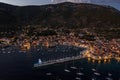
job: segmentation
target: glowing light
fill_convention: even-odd
[[[104,59],[108,59],[107,55],[106,57],[105,55]]]
[[[92,56],[92,59],[95,59],[95,56]]]
[[[49,43],[47,42],[45,42],[45,46],[48,48],[49,47]]]
[[[87,57],[91,57],[91,55],[89,54],[87,54]]]
[[[108,59],[108,63],[109,62],[112,60]]]
[[[108,62],[106,61],[108,60],[104,59],[104,63]]]
[[[102,59],[100,55],[98,58],[100,61]]]
[[[99,65],[101,62],[101,60],[98,60]]]
[[[22,47],[24,49],[25,49],[29,50],[31,47],[29,42],[25,43]]]
[[[88,58],[88,62],[92,61],[91,60],[91,58]]]
[[[93,58],[92,62],[94,63],[95,61]]]

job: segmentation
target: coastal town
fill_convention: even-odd
[[[120,2],[117,0],[60,0],[0,0],[0,80],[120,80],[120,6]]]
[[[55,30],[44,28],[40,31],[43,32],[42,35],[38,36],[34,35],[30,36],[27,36],[29,32],[29,29],[27,28],[25,28],[22,33],[16,35],[18,36],[16,37],[9,38],[5,37],[6,38],[2,37],[0,39],[0,47],[3,48],[8,46],[8,47],[13,45],[18,47],[22,51],[27,51],[31,49],[31,47],[36,47],[43,46],[47,48],[59,45],[62,45],[73,46],[85,48],[86,50],[83,55],[83,58],[88,58],[88,61],[92,60],[91,61],[93,62],[98,61],[99,64],[102,61],[106,62],[110,62],[110,59],[114,58],[115,59],[119,62],[120,60],[120,39],[115,39],[107,40],[104,38],[100,38],[94,33],[89,32],[85,29],[81,29],[79,33],[79,34],[75,35],[77,34],[73,31],[72,30],[66,31],[63,29],[60,30],[58,29]],[[32,33],[38,34],[37,31],[35,31]],[[46,31],[48,32],[45,32]]]

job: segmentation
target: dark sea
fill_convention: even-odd
[[[96,60],[94,63],[92,61],[88,61],[88,59],[84,58],[83,59],[66,62],[63,63],[46,66],[36,68],[35,69],[33,65],[38,62],[38,59],[40,59],[43,61],[45,61],[53,59],[59,59],[68,56],[68,57],[75,56],[80,54],[80,52],[84,50],[83,48],[79,48],[68,46],[56,46],[58,47],[48,48],[42,48],[40,47],[36,49],[36,47],[34,50],[34,48],[28,51],[24,52],[15,47],[1,48],[0,51],[0,80],[120,80],[120,62],[116,61],[115,59],[111,59],[111,61],[109,62],[104,63],[103,61],[100,63],[99,64]],[[69,70],[68,72],[66,71],[65,70],[65,69]],[[80,75],[77,74],[80,73]],[[74,67],[76,68],[71,68]]]

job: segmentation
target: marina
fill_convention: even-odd
[[[9,1],[5,0],[1,0],[0,3],[0,80],[120,80],[120,11],[118,10],[118,6],[120,2],[117,0],[113,1],[113,0],[106,1],[92,0],[36,0],[20,0],[17,2],[14,0]]]
[[[44,55],[51,54],[53,54],[48,56],[52,58],[49,59],[49,57],[47,61],[47,59],[44,58],[46,57],[42,58],[41,56],[41,59],[39,58],[37,63],[34,64],[34,67],[39,67],[51,65],[55,64],[59,64],[65,62],[77,60],[83,58],[82,54],[83,55],[85,51],[85,49],[80,47],[69,46],[67,47],[66,45],[60,46],[62,45],[59,45],[53,48],[48,49],[48,53],[44,53]],[[71,52],[75,51],[77,53],[74,54]],[[75,69],[75,67],[70,67],[73,68]],[[54,54],[52,52],[53,50]],[[69,53],[68,51],[69,49]]]
[[[83,58],[80,54],[79,56],[77,56],[73,57],[75,56],[71,57],[64,58],[57,60],[52,60],[47,62],[39,63],[39,62],[35,64],[34,63],[34,67],[38,67],[50,65],[57,64],[69,61],[77,60]],[[71,67],[73,69],[77,69],[75,67]]]
[[[39,78],[41,80],[78,80],[86,80],[98,79],[103,80],[101,79],[111,80],[109,79],[115,80],[119,80],[120,72],[120,67],[119,69],[120,63],[116,61],[118,60],[113,59],[112,58],[110,62],[103,63],[99,63],[96,61],[93,63],[92,61],[88,61],[88,59],[86,58],[82,58],[82,56],[79,56],[81,51],[81,54],[85,52],[79,48],[78,49],[74,47],[60,46],[59,46],[52,48],[39,48],[39,50],[37,49],[31,49],[31,51],[21,51],[16,47],[17,48],[12,48],[15,46],[11,47],[10,47],[3,49],[0,50],[0,64],[2,64],[0,67],[0,71],[1,71],[0,75],[1,75],[0,79],[10,80],[10,79],[15,80],[19,80],[23,79],[32,80],[39,80],[36,78]],[[42,64],[42,61],[46,61],[49,60],[52,62],[54,61],[54,57],[55,57],[61,61],[57,60],[58,62],[50,64],[45,65],[37,65],[36,67],[32,67],[38,62],[38,60],[40,64]],[[69,49],[73,51],[68,55],[66,55],[56,56],[57,53],[58,55],[62,52],[65,54],[67,49]],[[50,59],[46,57],[45,58],[41,58],[41,56],[43,57],[53,53],[56,52],[56,54],[52,54],[54,55],[53,58],[50,58]],[[72,57],[70,56],[74,56],[77,55],[76,57]],[[4,67],[6,66],[10,68],[8,68]],[[60,59],[63,57],[64,59]],[[8,65],[8,63],[10,64],[12,65]],[[66,61],[64,61],[65,58]],[[7,76],[9,77],[4,77]],[[7,56],[7,60],[6,58]],[[112,68],[112,72],[111,70]],[[73,53],[75,54],[72,54]],[[18,77],[15,77],[16,76]]]

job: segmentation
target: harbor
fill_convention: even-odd
[[[119,74],[120,74],[119,70],[120,62],[116,61],[118,60],[112,59],[111,59],[110,63],[109,61],[105,63],[101,61],[101,63],[96,62],[99,60],[95,60],[95,62],[92,61],[92,58],[90,61],[82,56],[86,51],[87,50],[78,47],[68,46],[60,46],[60,45],[55,47],[49,48],[40,47],[38,48],[33,48],[29,51],[21,51],[16,47],[11,47],[0,49],[0,64],[2,64],[0,67],[0,71],[1,71],[0,75],[1,75],[0,79],[3,80],[24,80],[24,79],[29,80],[38,80],[38,78],[41,80],[79,80],[82,79],[80,80],[102,79],[108,80],[109,79],[118,80],[120,79]],[[45,65],[41,65],[39,64],[35,65],[38,61],[42,64],[43,62],[50,61],[50,62],[43,64]],[[7,68],[8,66],[10,68]],[[7,65],[10,64],[12,65]],[[9,77],[4,77],[7,76]],[[7,67],[5,67],[6,65]],[[112,68],[112,72],[111,70]],[[76,57],[73,57],[74,56]],[[55,61],[56,60],[58,61]],[[52,62],[54,63],[51,63]],[[49,63],[51,64],[48,64]]]
[[[55,64],[59,64],[65,62],[76,60],[83,58],[81,55],[83,54],[78,55],[80,56],[74,56],[76,57],[72,56],[74,57],[68,57],[56,60],[53,60],[45,62],[39,62],[38,60],[38,63],[34,64],[34,67],[39,67],[51,65]]]
[[[85,53],[86,49],[81,47],[69,46],[63,45],[59,45],[53,48],[48,49],[48,52],[47,49],[45,53],[43,53],[43,55],[48,56],[50,57],[48,58],[46,57],[42,58],[41,56],[41,59],[39,58],[37,63],[34,64],[34,68],[37,67],[48,66],[49,65],[58,64],[70,61],[77,60],[83,58],[83,54]]]

